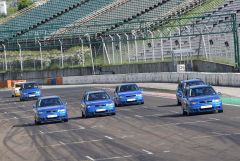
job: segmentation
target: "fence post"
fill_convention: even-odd
[[[123,62],[122,51],[122,47],[121,38],[119,34],[115,34],[118,36],[119,40],[119,44],[120,56],[120,61],[122,65]]]
[[[135,52],[136,60],[138,63],[138,49],[137,40],[137,36],[135,31],[133,31],[132,34],[134,36],[135,42],[135,50],[136,54]]]
[[[127,39],[127,44],[128,56],[128,60],[130,64],[130,48],[129,41],[129,37],[125,32],[125,35]]]
[[[41,70],[43,70],[43,61],[42,50],[42,46],[40,41],[38,41],[39,46],[40,48],[39,47],[40,52],[41,66]]]
[[[108,36],[110,37],[112,41],[112,45],[113,59],[113,64],[115,64],[115,53],[114,44],[114,40],[112,36],[110,35]]]
[[[95,76],[95,70],[93,58],[93,53],[92,49],[91,38],[89,34],[88,33],[84,35],[87,36],[89,41],[90,51],[91,60],[92,66],[92,71]]]
[[[5,68],[6,72],[8,69],[7,60],[7,56],[5,55],[7,55],[6,51],[6,47],[3,43],[2,45],[4,49],[4,54],[5,64]]]
[[[61,67],[64,68],[63,54],[63,45],[62,47],[63,44],[61,40],[59,39],[60,46],[61,50]]]
[[[21,72],[23,72],[23,62],[22,53],[21,46],[19,42],[17,42],[19,49],[20,62]]]
[[[153,32],[149,30],[146,31],[149,32],[151,34],[152,44],[152,57],[154,63],[155,61],[155,54],[154,45],[155,47],[154,39]]]
[[[83,68],[85,65],[85,57],[83,51],[83,40],[79,35],[79,39],[81,42],[81,51],[83,62]]]

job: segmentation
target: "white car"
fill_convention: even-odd
[[[11,90],[12,97],[19,97],[20,95],[20,88],[21,88],[23,83],[21,82],[18,82],[14,83],[14,84],[12,88],[12,92]]]

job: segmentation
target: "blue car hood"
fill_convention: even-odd
[[[22,92],[25,92],[30,93],[40,91],[40,89],[38,88],[33,88],[29,89],[22,89]]]
[[[205,96],[195,97],[191,97],[190,96],[189,101],[201,101],[208,100],[219,99],[221,98],[217,95],[212,95],[210,96]]]
[[[91,101],[87,101],[86,103],[87,107],[89,105],[93,105],[106,104],[110,104],[114,102],[110,99],[105,99],[107,100],[103,100]]]
[[[38,112],[53,111],[56,111],[60,109],[65,109],[65,106],[63,105],[59,105],[57,106],[52,106],[42,107],[37,109]]]
[[[142,94],[142,91],[131,91],[127,92],[119,92],[118,95],[121,96],[134,95],[138,94]]]

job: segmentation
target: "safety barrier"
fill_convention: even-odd
[[[26,82],[26,80],[7,80],[5,81],[0,81],[0,88],[12,88],[14,85],[14,83],[22,82]]]
[[[47,81],[47,85],[62,85],[63,83],[63,78],[61,77],[58,77],[54,78],[48,78]]]
[[[126,74],[104,75],[82,76],[63,77],[63,84],[65,85],[82,84],[113,83],[118,83],[139,82],[159,82],[176,83],[184,79],[190,79],[199,78],[208,83],[213,85],[226,86],[240,86],[240,74],[236,73],[204,73],[186,72],[182,73],[172,72],[158,72],[156,73],[138,73]]]

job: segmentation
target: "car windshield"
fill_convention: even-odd
[[[38,107],[42,108],[41,107],[53,106],[62,105],[62,101],[58,98],[46,98],[48,99],[43,99],[39,101]]]
[[[135,84],[132,84],[128,85],[122,85],[120,89],[120,92],[126,92],[131,91],[135,91],[139,90],[138,86]]]
[[[191,82],[186,83],[185,87],[186,85],[186,87],[198,85],[202,85],[206,84],[202,81],[195,81]]]
[[[21,84],[17,84],[16,83],[15,88],[21,88],[22,85]]]
[[[38,84],[36,83],[26,83],[28,84],[24,84],[24,88],[27,89],[38,88]]]
[[[96,93],[90,93],[87,98],[87,101],[93,101],[102,100],[109,99],[109,97],[107,93],[105,92],[100,92]]]
[[[190,90],[190,97],[207,96],[208,95],[216,95],[216,93],[212,87],[204,87],[202,88],[194,88]]]

